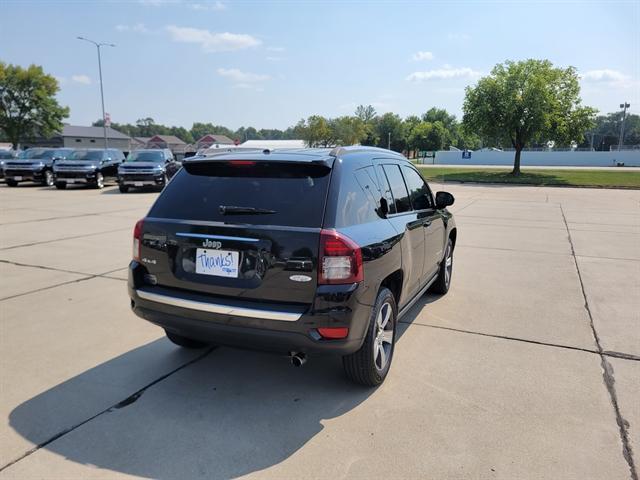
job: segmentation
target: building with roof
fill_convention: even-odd
[[[197,150],[203,149],[210,148],[215,145],[233,145],[236,143],[231,139],[225,135],[211,134],[207,134],[202,137],[196,142],[196,146]]]
[[[104,148],[104,132],[103,127],[64,125],[62,131],[47,139],[40,138],[25,142],[23,147],[38,146],[42,147],[71,148]],[[131,138],[128,136],[108,126],[107,133],[108,147],[115,148],[125,151],[130,151]]]

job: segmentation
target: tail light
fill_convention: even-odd
[[[325,328],[318,328],[317,330],[320,335],[325,339],[342,339],[348,337],[349,329],[346,327],[327,327]]]
[[[140,261],[140,250],[142,237],[143,225],[143,220],[139,220],[135,225],[133,233],[133,243],[132,254],[134,260]]]
[[[322,229],[320,236],[319,267],[318,284],[347,284],[363,281],[363,270],[362,253],[360,247],[352,240],[345,235],[334,230]]]

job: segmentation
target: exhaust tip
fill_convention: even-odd
[[[304,365],[306,363],[307,359],[306,354],[305,354],[301,352],[293,352],[290,354],[291,364],[295,367],[300,367]]]

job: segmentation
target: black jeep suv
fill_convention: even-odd
[[[445,209],[455,201],[450,193],[439,192],[434,196],[414,166],[401,155],[384,149],[361,147],[332,149],[275,150],[256,153],[235,153],[187,159],[144,218],[136,223],[128,281],[131,307],[137,315],[164,328],[169,339],[182,347],[197,348],[211,344],[265,349],[289,354],[294,365],[303,364],[307,354],[324,352],[342,355],[347,376],[364,385],[379,385],[387,375],[393,355],[398,320],[427,289],[443,294],[449,290],[457,231],[452,215]]]

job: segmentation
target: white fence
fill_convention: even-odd
[[[602,152],[590,151],[523,151],[521,155],[521,163],[522,167],[531,166],[590,166],[609,167],[623,164],[627,166],[640,166],[640,150],[627,150],[625,151],[606,151]],[[437,151],[435,157],[435,163],[433,158],[424,158],[424,163],[432,163],[444,165],[513,165],[515,152],[511,151],[506,152],[496,151],[474,151],[470,152],[452,151]],[[470,159],[462,157],[470,154]]]

